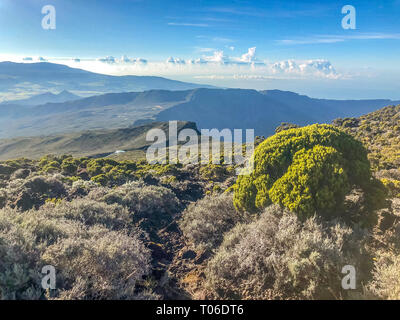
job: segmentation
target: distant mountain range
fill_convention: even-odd
[[[155,89],[170,90],[185,90],[203,87],[211,88],[212,86],[189,83],[172,80],[160,77],[146,76],[113,76],[95,73],[58,64],[44,62],[38,63],[26,63],[0,62],[0,100],[18,99],[18,94],[23,93],[32,95],[45,92],[54,92],[68,90],[81,96],[87,96],[104,93],[115,92],[142,91]]]
[[[161,121],[178,120],[195,122],[199,129],[227,128],[234,129],[255,129],[255,134],[267,136],[274,133],[275,128],[283,122],[289,122],[301,125],[316,123],[329,123],[336,118],[355,117],[368,113],[388,105],[400,104],[398,101],[384,100],[338,100],[316,99],[290,92],[275,90],[262,91],[238,89],[211,89],[201,88],[191,90],[177,91],[153,90],[142,92],[112,93],[59,103],[48,103],[35,106],[14,104],[0,105],[0,138],[9,138],[19,136],[33,136],[75,132],[91,129],[95,130],[124,128],[153,121]]]
[[[70,92],[65,90],[57,94],[52,93],[48,92],[41,94],[35,95],[29,98],[10,101],[1,102],[0,105],[8,105],[13,104],[13,105],[17,104],[21,106],[31,106],[49,103],[59,103],[81,99],[81,97]]]
[[[356,117],[373,111],[385,106],[400,102],[382,99],[378,100],[339,100],[317,99],[287,91],[273,90],[260,91],[235,89],[218,90],[198,89],[191,92],[189,101],[177,104],[158,113],[154,118],[159,121],[166,121],[172,119],[194,121],[199,128],[243,128],[255,129],[256,135],[272,136],[276,127],[283,122],[290,122],[301,126],[316,123],[329,123],[337,117]]]

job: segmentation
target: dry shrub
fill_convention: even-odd
[[[7,187],[7,188],[2,189],[5,194],[5,200],[3,200],[3,207],[7,205],[14,208],[17,208],[23,211],[33,208],[37,208],[45,203],[45,200],[51,198],[60,198],[66,195],[66,188],[59,178],[54,176],[34,176],[27,179],[19,179],[11,180]]]
[[[90,180],[86,181],[81,179],[78,180],[73,182],[71,187],[70,194],[72,197],[79,196],[85,196],[91,191],[99,187],[100,186],[96,183]]]
[[[138,229],[110,230],[104,226],[116,229],[126,224],[126,209],[116,205],[109,205],[83,199],[59,205],[46,205],[37,210],[26,211],[22,213],[8,207],[0,210],[0,286],[0,297],[6,299],[38,299],[44,293],[40,285],[42,267],[49,264],[55,266],[57,279],[57,288],[46,298],[67,299],[147,299],[154,296],[147,292],[137,292],[137,282],[150,271],[150,252],[139,238],[141,233]],[[105,223],[103,226],[95,223]]]
[[[127,209],[117,204],[108,204],[83,198],[84,199],[76,199],[70,202],[64,201],[58,204],[48,203],[42,207],[42,211],[46,216],[62,218],[79,221],[89,226],[100,224],[105,226],[110,229],[120,229],[129,226],[132,220],[132,216]]]
[[[388,170],[381,170],[377,172],[376,172],[375,176],[379,179],[385,178],[387,179],[396,180],[400,180],[400,169],[390,169]]]
[[[224,233],[232,229],[237,224],[246,220],[246,215],[242,213],[237,212],[233,204],[233,198],[232,194],[223,194],[216,196],[208,196],[190,205],[183,213],[183,218],[180,223],[180,227],[187,239],[200,249],[216,249],[222,242]]]
[[[80,237],[85,234],[87,227],[81,222],[64,218],[60,216],[49,215],[49,211],[52,212],[49,205],[38,210],[32,210],[24,212],[23,214],[17,213],[11,218],[14,225],[18,226],[33,237],[33,242],[36,248],[40,251],[42,251],[49,246],[54,244],[63,239],[68,238]],[[10,212],[6,213],[10,215]]]
[[[8,216],[0,212],[0,300],[29,299],[38,299],[42,293],[38,287],[39,279],[39,271],[38,266],[39,252],[35,247],[35,243],[33,235],[13,223]]]
[[[142,182],[130,182],[110,192],[103,198],[106,203],[113,203],[117,202],[126,206],[135,213],[145,216],[160,213],[171,214],[177,212],[179,205],[179,201],[170,189],[163,187],[151,185],[147,185]]]
[[[208,265],[206,275],[208,285],[218,298],[229,299],[332,299],[345,298],[347,292],[341,288],[341,282],[343,275],[340,270],[346,265],[354,265],[357,271],[363,269],[360,265],[363,245],[361,241],[362,233],[358,234],[350,229],[339,224],[332,224],[324,227],[311,217],[302,224],[295,215],[276,206],[270,206],[263,212],[258,220],[247,225],[239,224],[226,235],[222,244]]]
[[[122,232],[111,231],[99,226],[95,226],[88,229],[84,237],[65,238],[48,247],[43,254],[42,259],[48,264],[54,265],[59,272],[59,282],[62,286],[59,297],[61,299],[135,299],[135,293],[136,283],[150,271],[150,256],[149,251],[135,235],[129,235]]]
[[[31,171],[32,170],[22,168],[21,169],[17,169],[11,176],[10,179],[14,180],[15,179],[24,179],[28,177],[30,175]]]
[[[7,202],[7,193],[6,189],[2,188],[0,190],[0,209],[6,206]]]
[[[376,253],[375,261],[374,265],[373,278],[371,282],[367,285],[366,289],[366,298],[372,298],[390,300],[400,300],[400,254],[396,254],[392,252],[386,251],[381,251]]]
[[[118,204],[127,207],[133,215],[133,221],[140,224],[143,229],[150,233],[153,233],[171,222],[174,214],[180,210],[180,202],[172,191],[164,187],[148,185],[142,182],[130,182],[114,189],[100,188],[91,191],[88,197],[96,200],[105,202],[108,204]]]
[[[372,279],[366,287],[364,298],[385,299],[396,300],[400,299],[400,221],[400,199],[396,198],[392,199],[391,214],[386,213],[384,217],[387,221],[383,221],[375,230],[374,239],[377,243],[378,248],[374,248],[374,268],[372,274]]]

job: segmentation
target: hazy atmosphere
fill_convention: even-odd
[[[193,1],[185,5],[182,1],[128,0],[105,1],[98,5],[98,1],[56,0],[50,2],[57,7],[57,24],[55,30],[44,30],[41,26],[41,8],[49,2],[38,0],[15,1],[11,0],[0,0],[0,40],[2,44],[0,55],[0,60],[26,62],[48,61],[86,70],[115,75],[155,75],[197,83],[239,88],[291,90],[314,97],[343,99],[376,98],[399,99],[399,65],[396,60],[400,53],[398,22],[400,4],[399,0],[377,1],[354,1],[350,4],[356,8],[356,29],[343,29],[342,3],[314,1]]]

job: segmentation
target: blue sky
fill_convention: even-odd
[[[277,88],[295,91],[319,97],[344,98],[389,98],[400,99],[399,73],[400,39],[400,0],[326,1],[237,1],[115,0],[109,1],[79,0],[0,0],[0,59],[18,61],[28,57],[34,62],[39,58],[102,73],[119,74],[159,75],[186,81],[209,83],[224,86],[263,89]],[[41,28],[42,7],[49,4],[56,8],[56,30],[45,30]],[[353,5],[356,10],[356,30],[344,30],[340,22],[344,16],[341,12],[343,5]]]

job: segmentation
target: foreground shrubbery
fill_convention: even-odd
[[[382,224],[376,228],[374,236],[374,247],[371,249],[374,262],[374,266],[371,277],[371,281],[367,284],[365,294],[362,298],[373,299],[400,299],[400,282],[399,278],[400,270],[400,199],[392,199],[392,213],[385,212],[384,216],[388,222]]]
[[[0,299],[39,299],[43,293],[39,286],[40,280],[39,252],[36,247],[35,236],[29,232],[21,228],[10,220],[9,214],[16,214],[13,212],[5,212],[4,208],[0,213]]]
[[[231,229],[237,224],[246,221],[246,216],[236,211],[233,205],[232,196],[231,194],[223,194],[216,196],[208,196],[189,206],[183,214],[183,218],[180,224],[182,230],[187,239],[192,242],[197,248],[206,249],[215,249],[221,244],[224,234]]]
[[[0,208],[8,206],[22,210],[28,210],[32,208],[37,208],[45,203],[46,199],[53,198],[60,198],[66,196],[66,189],[63,183],[57,177],[45,176],[34,176],[27,179],[22,179],[18,178],[14,180],[11,180],[7,187],[0,190]]]
[[[22,213],[7,207],[0,212],[0,253],[2,257],[0,264],[0,290],[2,298],[35,299],[43,296],[44,292],[40,288],[40,269],[47,264],[55,265],[57,272],[57,290],[48,297],[64,299],[130,299],[138,297],[135,284],[150,272],[150,257],[149,252],[139,238],[142,232],[133,227],[132,215],[127,208],[119,204],[109,204],[88,199],[77,199],[70,202],[65,200],[47,203],[36,210],[26,210]],[[44,186],[42,190],[47,190],[46,185],[43,181],[54,181],[37,177],[20,185],[25,186]],[[142,298],[146,296],[140,293]]]
[[[310,219],[303,223],[295,215],[276,206],[270,206],[260,216],[258,220],[247,225],[241,223],[225,235],[224,241],[208,265],[206,275],[209,286],[218,298],[227,299],[332,299],[343,298],[346,293],[341,287],[342,271],[343,266],[350,264],[356,266],[357,270],[363,270],[360,268],[362,241],[362,236],[349,228],[338,224],[333,224],[326,226],[319,223],[314,219]]]
[[[400,272],[400,254],[395,254],[385,251],[376,253],[375,262],[373,273],[373,277],[372,281],[368,284],[367,288],[367,292],[364,298],[371,299],[398,300],[400,299],[400,280],[399,276]]]
[[[93,203],[79,203],[63,205],[57,208],[46,206],[38,210],[27,211],[20,213],[11,209],[1,209],[0,214],[0,252],[2,256],[0,263],[0,291],[2,299],[36,299],[45,295],[40,286],[40,280],[39,273],[43,266],[50,264],[56,267],[57,273],[57,290],[47,297],[65,299],[106,299],[135,298],[135,286],[150,270],[150,254],[138,237],[141,234],[133,229],[128,233],[124,231],[113,231],[96,223],[105,223],[112,227],[120,224],[121,218],[115,215],[116,207],[98,204],[97,208]],[[103,205],[101,212],[102,216],[98,217],[96,210]],[[95,210],[86,211],[90,207]]]
[[[61,271],[58,277],[61,287],[65,289],[60,292],[59,299],[135,299],[136,283],[141,280],[143,276],[149,273],[150,267],[149,252],[134,234],[129,235],[122,232],[110,231],[102,227],[95,226],[90,228],[79,237],[66,238],[46,248],[42,256],[43,262],[56,266]]]
[[[332,299],[361,298],[396,299],[400,297],[400,283],[397,276],[400,271],[400,201],[398,197],[399,169],[391,166],[372,175],[364,147],[351,137],[338,129],[327,125],[317,125],[301,128],[286,124],[277,129],[278,134],[265,140],[259,139],[254,159],[255,169],[251,175],[239,177],[235,185],[234,167],[229,165],[151,165],[143,161],[118,161],[111,159],[73,158],[69,156],[47,156],[38,161],[22,159],[0,163],[0,299],[144,299],[193,297],[231,299]],[[42,266],[54,265],[57,273],[57,289],[45,291],[40,286]],[[342,267],[353,264],[357,272],[357,290],[342,290]],[[359,121],[348,119],[342,125],[350,131],[360,125]],[[377,211],[385,199],[384,186],[388,193],[387,208]]]
[[[88,199],[79,199],[79,198],[70,202],[66,201],[62,201],[58,204],[48,203],[41,208],[41,213],[50,219],[55,218],[72,220],[81,222],[88,226],[92,226],[97,224],[105,226],[110,229],[115,230],[120,230],[128,227],[132,225],[132,214],[127,209],[120,205],[116,204],[108,204]]]
[[[170,189],[158,185],[157,175],[170,175],[174,168],[148,165],[142,162],[119,162],[112,160],[46,156],[38,162],[14,161],[3,165],[4,180],[0,189],[0,260],[0,299],[154,299],[159,297],[152,292],[152,280],[146,280],[152,273],[151,253],[145,244],[148,238],[147,231],[151,240],[157,238],[157,232],[171,222],[174,215],[181,210],[181,203]],[[54,265],[57,273],[57,289],[45,293],[41,287],[42,267],[49,264]],[[156,185],[149,185],[142,180],[133,182],[142,176]],[[96,176],[105,174],[106,181],[97,181]]]
[[[179,210],[181,205],[180,202],[172,191],[164,187],[158,186],[147,185],[142,182],[131,182],[111,190],[107,188],[98,188],[94,189],[89,193],[88,197],[95,200],[107,203],[108,205],[121,206],[129,210],[133,223],[137,224],[154,238],[157,231],[164,227],[172,221],[173,217]]]

